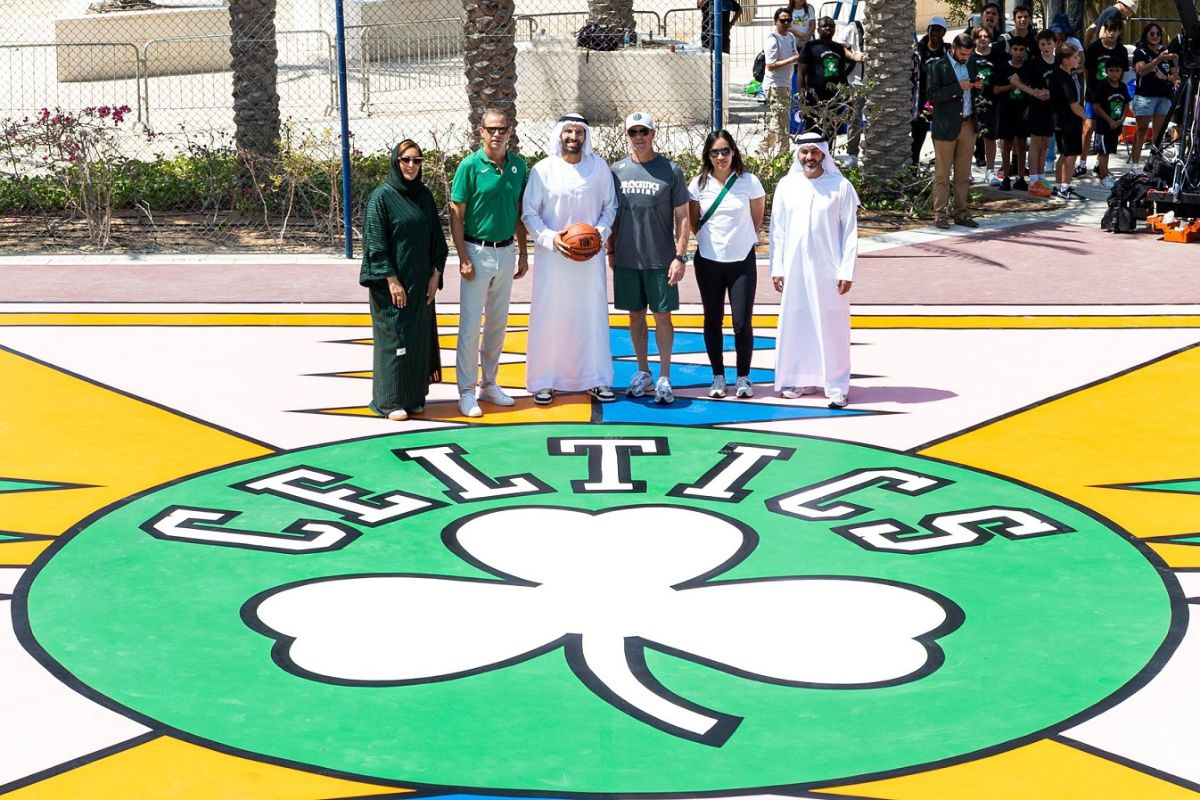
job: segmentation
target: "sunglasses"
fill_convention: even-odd
[[[781,22],[786,22],[789,24],[792,22],[790,16],[781,16],[774,19],[777,24]]]
[[[406,164],[414,164],[419,165],[423,163],[423,157],[400,157],[399,161]]]
[[[650,132],[649,128],[643,127],[635,128],[627,130],[628,135],[632,137],[639,137],[648,136]]]
[[[725,157],[731,155],[732,149],[728,147],[724,147],[722,148],[714,148],[710,150],[710,157]]]
[[[1146,33],[1147,38],[1152,36],[1157,37],[1161,36],[1160,32],[1156,30],[1151,30]]]
[[[510,130],[508,126],[483,126],[483,129],[490,135],[494,136],[506,133]]]

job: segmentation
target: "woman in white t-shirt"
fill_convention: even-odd
[[[753,348],[752,316],[756,287],[757,268],[754,250],[765,209],[765,191],[757,178],[745,170],[740,152],[732,135],[724,129],[709,133],[703,148],[700,173],[689,184],[691,226],[697,242],[695,274],[704,310],[703,337],[714,376],[709,397],[725,397],[723,320],[726,294],[729,298],[733,325],[736,361],[735,397],[753,397],[753,389],[749,378]]]

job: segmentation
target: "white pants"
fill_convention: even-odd
[[[499,248],[483,246],[467,242],[466,249],[475,271],[473,280],[460,280],[460,318],[456,357],[456,380],[459,393],[475,390],[480,363],[482,357],[482,385],[496,384],[499,363],[507,327],[509,306],[516,259],[515,245]],[[482,325],[482,348],[480,344],[481,321]]]

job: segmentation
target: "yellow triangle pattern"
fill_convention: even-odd
[[[168,737],[161,737],[4,795],[7,800],[326,800],[337,798],[399,795],[412,791],[325,776],[224,754]]]
[[[1200,475],[1200,426],[1197,422],[1197,399],[1200,395],[1200,348],[1193,348],[1113,379],[1000,420],[923,450],[922,454],[999,472],[1047,489],[1089,507],[1141,538],[1194,532],[1200,515],[1200,495],[1103,488],[1108,485],[1188,478]],[[1173,559],[1185,548],[1165,546],[1159,550]],[[1170,566],[1191,566],[1183,561],[1167,561]]]
[[[896,778],[818,790],[819,795],[862,797],[884,800],[1100,800],[1106,798],[1132,800],[1197,800],[1200,794],[1134,769],[1050,740],[1044,740],[1000,754],[954,766]]]
[[[4,351],[0,351],[0,466],[0,475],[11,478],[83,484],[84,488],[0,493],[0,528],[36,534],[57,535],[99,508],[161,483],[208,468],[271,452],[262,446]],[[46,546],[39,542],[11,542],[0,547],[0,561],[6,564],[27,563]]]

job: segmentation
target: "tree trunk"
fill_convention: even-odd
[[[911,64],[912,32],[915,28],[915,4],[890,0],[868,0],[864,16],[865,49],[869,57],[866,64],[865,81],[871,87],[867,97],[866,114],[869,123],[863,133],[862,166],[867,178],[882,182],[903,172],[910,159],[912,105]]]
[[[464,11],[464,64],[469,115],[469,126],[473,137],[477,137],[477,133],[484,110],[490,106],[505,110],[510,126],[516,126],[516,85],[515,0],[462,0]]]
[[[632,31],[636,29],[633,13],[633,0],[588,0],[588,18],[602,26],[611,27]]]
[[[279,97],[277,91],[277,49],[275,24],[276,0],[230,0],[231,44],[235,141],[239,149],[250,158],[264,157],[270,159],[277,157],[280,132]]]

